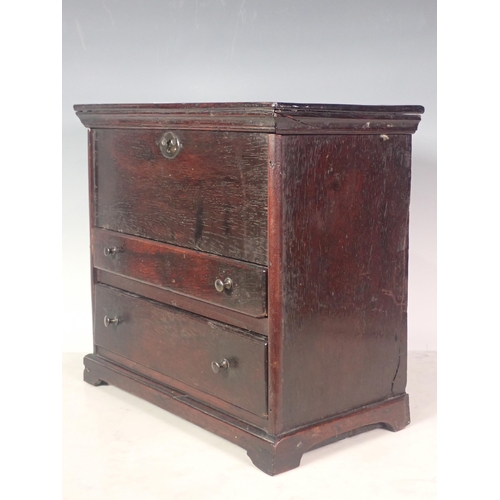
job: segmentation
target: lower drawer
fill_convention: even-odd
[[[267,416],[267,344],[265,339],[230,326],[147,300],[106,286],[95,285],[95,297],[94,340],[96,345],[129,359],[137,363],[260,416]]]

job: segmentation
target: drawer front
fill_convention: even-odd
[[[95,289],[95,309],[94,340],[97,345],[144,366],[260,416],[267,416],[267,345],[265,340],[236,328],[219,323],[110,288],[97,285]],[[212,361],[222,365],[217,374],[212,370]],[[228,367],[224,369],[223,359],[228,360]]]
[[[100,227],[241,260],[267,265],[267,174],[268,134],[202,131],[174,131],[181,144],[180,151],[174,159],[167,159],[159,149],[164,130],[129,130],[95,129],[95,170],[96,205],[95,224]]]
[[[267,301],[267,269],[260,266],[169,245],[100,229],[93,229],[93,241],[94,267],[166,289],[255,317],[266,317]],[[221,290],[221,286],[226,280],[230,280]],[[215,285],[216,280],[221,280],[217,283],[219,290]]]

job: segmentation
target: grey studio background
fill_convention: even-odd
[[[183,0],[64,0],[63,5],[63,274],[64,320],[63,351],[92,351],[90,290],[86,131],[73,112],[72,105],[78,103],[269,101],[364,104],[418,104],[426,107],[419,129],[413,137],[413,162],[410,237],[408,344],[410,350],[436,350],[436,2],[428,0],[353,0],[347,1]]]

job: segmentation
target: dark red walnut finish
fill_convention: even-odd
[[[132,360],[138,364],[235,405],[261,416],[267,416],[266,379],[267,338],[170,307],[166,306],[102,285],[96,285],[95,342],[97,346]],[[229,365],[214,375],[211,364],[220,363],[225,358]]]
[[[424,109],[419,106],[368,106],[266,103],[74,106],[79,117],[90,128],[89,147],[94,328],[94,353],[85,358],[85,380],[92,384],[111,383],[171,411],[245,448],[255,465],[272,476],[298,466],[303,452],[379,426],[396,431],[409,424],[408,398],[406,394],[408,217],[410,192],[411,140]],[[176,158],[166,159],[159,145],[166,131],[179,138],[181,146]],[[217,291],[209,281],[237,275],[237,289]],[[115,255],[105,255],[105,248],[116,249]]]
[[[96,268],[111,272],[195,298],[256,317],[266,316],[267,296],[266,267],[198,252],[183,248],[103,230],[95,229],[93,238],[95,247],[94,264]],[[231,279],[231,287],[220,292],[214,287],[217,279],[223,280]]]
[[[245,261],[267,265],[267,135],[223,132],[207,132],[174,130],[182,145],[179,155],[171,160],[164,157],[160,149],[160,143],[164,130],[126,130],[100,129],[95,131],[95,143],[97,196],[95,226]]]

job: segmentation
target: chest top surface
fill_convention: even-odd
[[[362,105],[285,103],[257,102],[251,103],[240,103],[133,104],[99,104],[75,105],[74,109],[84,125],[90,128],[162,128],[166,126],[179,129],[242,131],[256,131],[279,134],[342,133],[370,134],[379,133],[414,133],[424,110],[423,106],[405,105]]]

